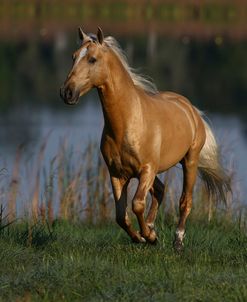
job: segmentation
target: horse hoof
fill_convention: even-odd
[[[153,230],[151,230],[149,235],[147,239],[148,242],[152,244],[156,244],[158,240],[157,237],[156,232]]]
[[[141,244],[142,243],[146,243],[146,239],[145,238],[141,236],[140,239]]]
[[[132,241],[136,243],[146,243],[146,239],[145,238],[141,236],[139,232],[137,232],[135,237],[132,238]]]
[[[184,245],[182,241],[177,239],[175,239],[173,243],[173,246],[175,250],[177,253],[181,253],[184,249]]]

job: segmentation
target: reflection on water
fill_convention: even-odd
[[[90,138],[99,142],[103,123],[102,113],[95,92],[82,99],[81,104],[76,107],[65,106],[59,97],[59,88],[64,80],[71,65],[71,54],[78,46],[76,42],[76,34],[61,31],[56,34],[54,39],[44,39],[40,36],[27,40],[1,41],[0,50],[0,79],[1,83],[0,106],[0,159],[2,163],[0,168],[7,168],[7,175],[11,174],[14,159],[17,148],[22,143],[24,147],[26,161],[37,151],[42,140],[50,132],[46,153],[46,162],[50,161],[57,153],[61,138],[66,138],[67,142],[80,149],[84,149]],[[140,71],[152,77],[160,90],[172,90],[187,96],[193,103],[201,109],[210,112],[216,134],[226,150],[222,150],[228,163],[235,162],[237,174],[235,179],[243,195],[247,193],[245,178],[247,167],[246,155],[247,149],[247,99],[247,64],[246,55],[247,41],[243,40],[235,41],[228,40],[223,36],[205,40],[195,40],[188,36],[175,37],[158,35],[154,30],[141,35],[118,36],[121,45],[126,51],[132,66],[141,67]]]
[[[153,31],[139,36],[117,37],[121,45],[126,51],[131,64],[142,72],[153,78],[160,90],[172,90],[185,95],[201,108],[219,112],[236,112],[240,115],[243,110],[247,111],[246,99],[247,93],[247,62],[246,57],[247,41],[243,40],[237,42],[230,41],[225,38],[206,40],[194,40],[189,37],[174,38],[156,35]],[[62,83],[72,63],[71,56],[73,52],[79,46],[76,42],[76,31],[72,33],[58,33],[55,39],[45,40],[41,38],[25,41],[2,41],[0,47],[0,78],[1,82],[0,109],[4,112],[13,110],[13,106],[40,105],[54,107],[58,110],[62,110],[58,96],[58,89]]]

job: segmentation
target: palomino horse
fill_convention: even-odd
[[[101,151],[109,170],[116,206],[116,218],[117,222],[135,242],[148,242],[152,243],[156,241],[156,234],[154,228],[154,224],[159,206],[163,198],[164,186],[156,175],[167,170],[178,163],[182,164],[184,177],[182,194],[180,200],[180,217],[175,236],[174,247],[179,251],[183,246],[183,239],[185,231],[185,222],[191,210],[193,189],[198,169],[210,195],[218,199],[225,200],[225,194],[230,187],[228,179],[218,161],[218,151],[215,139],[207,123],[203,120],[202,115],[186,98],[178,94],[170,92],[158,92],[151,83],[139,75],[135,74],[128,64],[123,53],[113,37],[105,37],[99,27],[97,35],[86,35],[79,27],[79,35],[81,42],[81,46],[73,55],[73,66],[60,92],[61,96],[66,103],[71,105],[78,104],[78,98],[96,86],[100,98],[104,117],[104,127],[101,142]],[[137,217],[140,228],[140,232],[133,229],[127,213],[127,187],[131,178],[139,179],[138,187],[133,199],[132,208]],[[148,191],[153,198],[146,219],[144,215]]]

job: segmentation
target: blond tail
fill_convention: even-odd
[[[226,205],[227,201],[227,193],[231,191],[231,179],[226,173],[224,169],[221,165],[219,161],[219,152],[217,144],[213,133],[207,122],[202,118],[203,120],[206,132],[206,140],[200,154],[198,168],[200,176],[204,183],[206,187],[208,193],[211,198],[215,201],[223,201]],[[203,113],[199,112],[201,116],[201,118]]]

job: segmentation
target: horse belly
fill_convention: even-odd
[[[165,136],[161,147],[160,158],[159,173],[164,171],[170,168],[180,162],[184,157],[192,145],[193,139],[191,132],[191,130],[187,127],[186,126],[186,122],[183,129],[174,129],[176,130],[170,132],[170,135]]]
[[[162,155],[161,153],[160,163],[158,171],[158,173],[161,173],[167,170],[175,165],[181,161],[184,157],[188,151],[189,147],[181,149],[180,150],[178,153],[178,149],[174,150],[174,152],[164,152]]]

